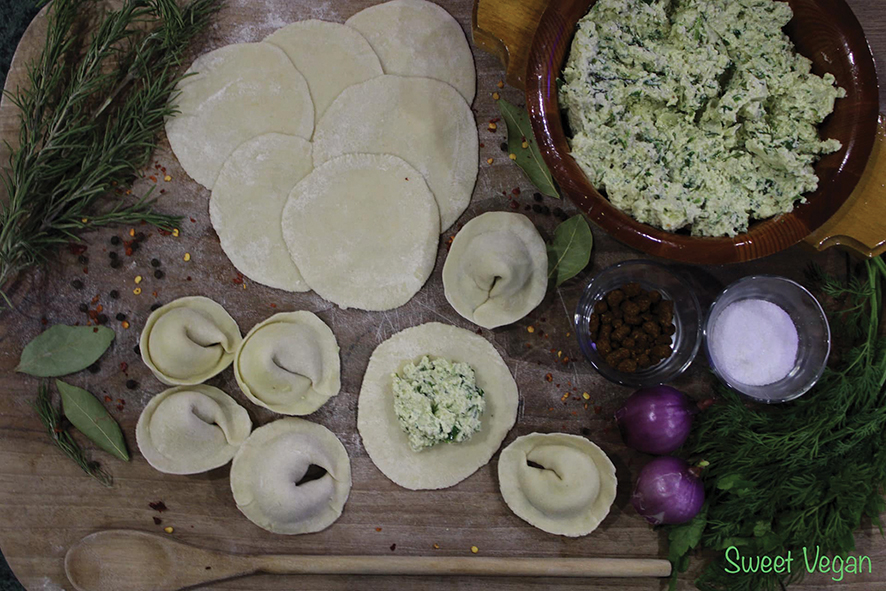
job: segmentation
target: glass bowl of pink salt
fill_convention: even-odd
[[[830,350],[831,336],[827,318],[817,299],[800,284],[782,277],[759,275],[746,277],[728,286],[716,299],[710,308],[704,329],[704,348],[711,367],[720,380],[732,389],[752,399],[766,403],[779,403],[796,399],[808,391],[823,374]]]

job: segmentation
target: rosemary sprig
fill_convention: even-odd
[[[52,404],[49,389],[44,382],[40,387],[34,407],[51,440],[64,454],[75,462],[85,472],[107,487],[112,487],[113,479],[111,475],[101,468],[98,462],[90,461],[85,453],[62,424],[63,419],[60,409]]]
[[[865,262],[861,276],[844,282],[818,272],[818,286],[839,308],[831,311],[835,319],[830,328],[847,343],[835,352],[838,360],[806,396],[789,404],[772,407],[747,406],[737,394],[722,388],[718,403],[699,416],[682,454],[693,460],[709,463],[702,473],[707,499],[704,511],[691,523],[667,528],[675,570],[685,570],[692,547],[701,547],[718,551],[721,556],[708,565],[695,584],[703,591],[776,591],[802,577],[805,566],[790,574],[730,572],[721,552],[732,546],[738,547],[742,556],[783,555],[789,550],[820,547],[822,553],[844,555],[854,549],[854,533],[865,516],[879,525],[879,515],[886,507],[882,494],[886,479],[886,340],[881,335],[882,290],[886,279],[886,263],[880,258]]]
[[[174,0],[127,0],[121,9],[104,13],[86,40],[80,29],[94,7],[95,1],[55,0],[49,9],[47,39],[40,58],[28,67],[28,85],[6,95],[20,109],[19,147],[10,150],[9,171],[0,177],[9,201],[0,204],[0,296],[8,300],[3,286],[25,269],[42,264],[58,246],[79,239],[81,231],[116,224],[145,222],[167,230],[175,226],[180,218],[153,212],[150,192],[132,203],[125,195],[115,195],[112,188],[126,186],[148,162],[165,119],[177,112],[173,104],[181,56],[190,41],[203,30],[220,4],[218,0],[193,0],[182,9]]]

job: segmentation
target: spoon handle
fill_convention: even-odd
[[[521,558],[499,557],[460,557],[358,556],[304,556],[266,555],[254,557],[258,571],[274,574],[329,574],[354,575],[506,576],[571,577],[665,577],[671,574],[671,565],[667,560],[626,558]]]

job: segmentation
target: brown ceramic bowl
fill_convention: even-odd
[[[752,223],[747,232],[731,238],[694,237],[684,232],[669,232],[639,222],[617,209],[594,188],[570,154],[558,100],[556,82],[566,61],[578,20],[586,14],[596,0],[555,0],[550,2],[535,33],[529,56],[526,79],[526,98],[532,124],[544,158],[564,193],[599,226],[623,243],[652,255],[689,263],[716,264],[745,261],[773,254],[797,243],[825,223],[842,205],[855,187],[870,157],[877,127],[879,94],[874,60],[860,25],[844,0],[787,0],[794,11],[794,18],[785,29],[801,54],[811,59],[815,74],[832,73],[840,86],[847,90],[847,97],[837,101],[834,112],[821,126],[821,136],[840,140],[844,148],[821,159],[814,168],[820,180],[818,189],[807,196],[807,203],[795,206],[792,212]]]

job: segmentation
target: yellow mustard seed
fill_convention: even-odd
[[[589,400],[590,398],[589,393],[585,392],[582,395],[582,396],[585,400]]]
[[[488,158],[487,160],[487,164],[493,164],[494,160],[493,158]]]
[[[479,552],[479,548],[476,546],[471,546],[471,552],[475,554],[476,554]]]
[[[168,526],[164,528],[164,531],[168,534],[170,534],[174,532],[174,528],[172,526]]]
[[[504,87],[504,82],[500,80],[497,84],[498,88],[501,89]]]
[[[529,146],[528,142],[527,141],[523,141],[521,145],[521,146],[523,149],[527,149]]]
[[[136,276],[134,280],[135,284],[137,284],[141,283],[142,279],[143,279],[142,276],[138,275],[139,276]]]
[[[512,153],[511,154],[510,152],[509,157],[511,160],[516,160],[516,154]]]
[[[140,295],[142,291],[143,290],[139,287],[136,287],[133,291],[134,294],[136,295]]]
[[[169,175],[166,175],[163,180],[166,182],[170,182],[172,179],[173,178]]]
[[[438,544],[434,543],[433,546],[434,549],[438,549],[441,547]]]
[[[183,259],[186,263],[187,262],[191,260],[191,256],[190,253],[185,253]]]
[[[122,328],[127,329],[131,328],[130,327],[130,325],[128,321],[123,321],[121,324]]]
[[[83,218],[82,217],[81,222],[84,224],[88,223],[88,218]]]
[[[136,236],[135,235],[135,230],[134,228],[130,228],[129,232],[129,236],[132,237]]]
[[[535,328],[533,326],[529,326],[528,325],[527,330],[529,333],[533,333],[535,332]]]
[[[179,229],[178,228],[174,228],[172,231],[172,235],[175,237],[179,237],[180,233]]]
[[[497,126],[496,124],[491,122],[488,126],[489,131],[493,131],[493,132],[497,130]]]
[[[495,92],[492,94],[492,98],[495,100],[499,100],[500,98],[500,97],[499,93]]]

